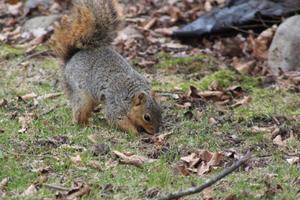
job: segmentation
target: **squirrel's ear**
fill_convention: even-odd
[[[142,92],[143,93],[135,94],[132,98],[132,105],[134,106],[138,106],[144,103],[146,99],[146,94]]]

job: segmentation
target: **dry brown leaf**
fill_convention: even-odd
[[[173,133],[169,132],[167,133],[161,134],[155,137],[154,142],[155,140],[155,144],[160,145],[164,145],[166,143],[166,139]]]
[[[225,200],[235,200],[238,198],[233,194],[229,194],[229,195],[225,197]]]
[[[155,17],[151,19],[144,27],[145,30],[149,30],[150,29],[154,26],[157,21],[157,17],[156,19]]]
[[[255,133],[253,134],[260,133],[269,133],[273,134],[273,132],[278,130],[279,132],[279,129],[274,126],[268,127],[263,127],[253,126],[252,128],[251,126],[250,132]]]
[[[202,161],[209,162],[211,159],[213,155],[212,153],[206,150],[200,150],[199,149],[198,154]]]
[[[249,96],[244,96],[246,97],[242,97],[244,98],[240,100],[235,103],[236,104],[231,105],[232,108],[235,108],[240,106],[245,105],[251,102],[252,98]]]
[[[193,154],[188,155],[190,156],[182,157],[181,160],[187,162],[189,164],[189,168],[191,168],[198,164],[200,162],[201,158],[195,153],[191,153]]]
[[[208,163],[209,166],[219,166],[221,163],[224,157],[223,153],[216,152],[218,153],[213,153],[212,157],[210,161]]]
[[[209,90],[216,91],[222,91],[223,89],[221,86],[219,81],[217,80],[215,80],[210,84],[209,89]]]
[[[38,97],[37,99],[40,100],[51,99],[56,98],[64,94],[61,92],[57,92],[59,93],[52,93],[43,95]]]
[[[161,34],[165,36],[172,36],[173,32],[179,28],[177,27],[172,27],[168,28],[158,28],[154,30],[155,32]]]
[[[189,171],[193,173],[197,173],[200,176],[204,174],[209,172],[213,166],[219,166],[221,163],[224,157],[224,154],[222,153],[216,152],[218,153],[212,153],[208,151],[204,150],[197,150],[189,155],[181,158],[181,161],[184,161],[187,165],[188,172]]]
[[[242,74],[250,74],[250,72],[254,69],[256,62],[255,60],[247,61],[240,61],[235,59],[233,63],[233,65],[236,70]]]
[[[90,193],[91,189],[89,185],[84,183],[78,188],[74,189],[68,193],[67,198],[65,199],[70,200],[71,200],[82,197],[82,196],[87,195]]]
[[[27,113],[24,115],[19,117],[19,122],[21,125],[21,129],[17,132],[21,133],[25,133],[28,129],[29,124],[34,120],[38,119],[37,118],[37,115],[34,113]]]
[[[214,200],[213,195],[213,188],[211,187],[209,187],[205,189],[202,191],[203,196],[203,200]]]
[[[175,104],[176,107],[182,109],[188,109],[192,107],[192,103],[188,102],[185,102],[183,105],[179,104]]]
[[[5,177],[5,178],[1,180],[0,185],[0,199],[4,198],[6,195],[5,190],[7,186],[7,185],[9,182],[10,178],[9,177]]]
[[[201,166],[200,164],[197,170],[197,175],[200,176],[204,175],[206,173],[210,172],[211,168],[211,167],[208,163],[202,162],[201,161]]]
[[[178,21],[182,16],[181,17],[181,13],[180,9],[174,6],[172,6],[172,8],[171,6],[169,10],[169,14],[171,17],[171,22],[174,23]]]
[[[32,92],[33,93],[31,93],[21,96],[21,99],[24,100],[24,101],[33,99],[37,97],[37,95],[36,94]]]
[[[21,195],[23,197],[27,197],[33,195],[33,194],[37,193],[38,190],[37,189],[36,185],[33,184],[29,186]]]
[[[86,183],[76,183],[77,186],[73,188],[66,192],[60,192],[58,196],[58,199],[62,199],[73,200],[84,196],[89,194],[91,190],[90,186]]]
[[[206,12],[208,12],[212,10],[213,6],[212,6],[210,1],[205,1],[204,8]]]
[[[77,155],[73,157],[70,157],[70,160],[75,164],[80,164],[82,161],[81,157],[79,156],[81,155]]]
[[[289,157],[285,158],[288,163],[292,165],[298,163],[299,163],[300,159],[298,156],[287,156]]]
[[[0,107],[3,107],[7,105],[8,103],[9,102],[5,99],[1,99],[0,102]]]
[[[9,182],[10,178],[8,177],[6,177],[2,179],[0,183],[0,191],[3,191]]]
[[[181,161],[177,163],[174,168],[175,173],[180,175],[187,176],[190,174],[189,171],[189,170],[186,163],[182,161]]]
[[[215,118],[211,117],[208,119],[208,123],[211,125],[215,125],[219,123],[218,122]]]
[[[253,55],[257,58],[263,60],[267,60],[268,56],[268,50],[271,43],[274,35],[278,27],[274,26],[270,28],[269,28],[264,31],[256,38],[254,38],[253,34],[250,34],[250,35],[248,39],[250,43],[251,49],[252,47]]]
[[[281,135],[277,135],[273,140],[273,143],[279,146],[284,146],[285,145],[282,139]]]
[[[113,153],[117,155],[120,159],[121,158],[120,162],[126,164],[132,165],[137,167],[141,167],[146,163],[151,163],[157,160],[153,159],[150,159],[142,156],[134,155],[130,153],[122,153],[118,151],[113,151]]]
[[[202,91],[204,92],[199,92],[197,93],[198,95],[203,97],[206,98],[210,98],[214,97],[221,98],[224,94],[224,92],[220,91]]]
[[[101,163],[98,161],[93,160],[89,162],[88,165],[90,167],[99,171],[103,171]]]

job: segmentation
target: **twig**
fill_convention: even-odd
[[[179,192],[171,193],[163,197],[160,197],[156,200],[171,200],[180,198],[186,196],[198,193],[211,186],[223,178],[230,174],[251,158],[251,154],[249,151],[247,154],[231,166],[228,168],[224,170],[218,175],[208,180],[203,184],[199,186],[195,187],[187,188],[189,189],[185,190]]]
[[[69,192],[71,189],[56,185],[53,185],[44,183],[43,186],[48,188],[51,189],[61,191],[65,191]]]
[[[10,68],[12,67],[16,67],[27,60],[31,59],[37,56],[41,55],[45,53],[50,52],[50,50],[46,50],[42,51],[39,51],[29,55],[22,59],[17,63],[10,66]]]

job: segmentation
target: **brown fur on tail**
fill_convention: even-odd
[[[61,21],[61,24],[55,29],[54,33],[49,42],[50,47],[54,50],[57,55],[62,58],[65,62],[69,60],[75,53],[81,49],[94,48],[110,45],[110,44],[116,36],[118,28],[121,23],[121,19],[119,11],[118,6],[115,0],[76,0],[74,4],[73,8],[71,12],[71,16],[64,16]]]

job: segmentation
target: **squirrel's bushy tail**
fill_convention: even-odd
[[[55,29],[54,33],[49,42],[50,47],[54,50],[57,55],[62,58],[65,62],[71,58],[76,52],[82,49],[91,48],[96,48],[102,46],[110,45],[110,44],[116,36],[118,28],[121,23],[121,17],[116,0],[75,0],[74,3],[73,8],[69,16],[64,16],[61,21],[61,24]]]

